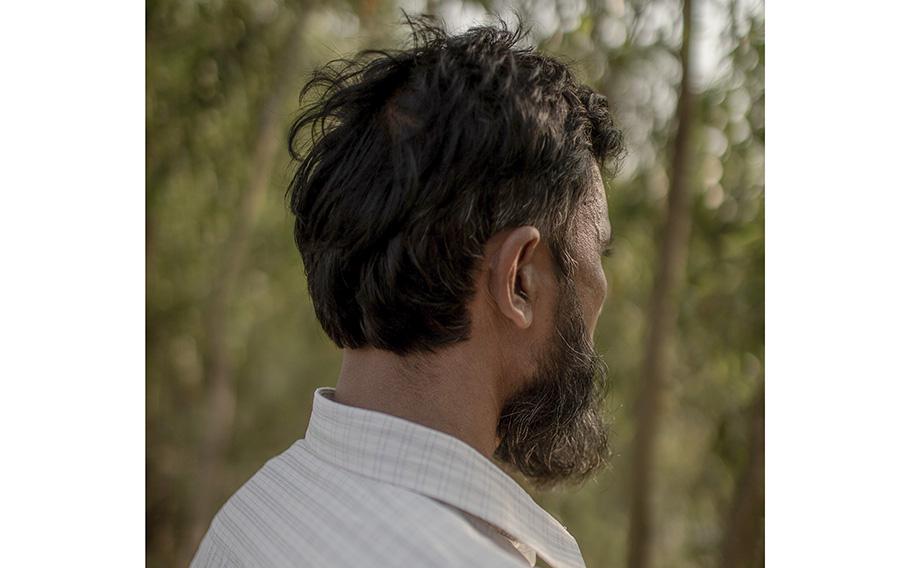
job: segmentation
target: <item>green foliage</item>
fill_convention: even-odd
[[[263,108],[276,85],[288,34],[303,33],[298,75],[281,94],[279,138],[297,106],[296,95],[313,66],[364,47],[393,46],[402,40],[399,7],[388,2],[288,4],[249,0],[183,2],[171,0],[147,2],[147,558],[150,566],[185,564],[192,552],[193,498],[202,484],[215,483],[220,503],[265,461],[304,434],[314,388],[334,383],[341,355],[322,334],[308,300],[302,267],[293,244],[283,196],[290,162],[280,147],[269,162],[270,183],[244,242],[246,249],[219,328],[226,342],[236,409],[220,479],[198,479],[212,329],[206,322],[215,291],[232,254],[229,243],[252,178]],[[746,465],[750,436],[750,406],[764,375],[764,35],[762,5],[706,1],[694,5],[717,28],[701,39],[711,55],[697,89],[692,179],[693,224],[670,383],[666,390],[654,492],[656,566],[717,566],[738,481]],[[674,127],[675,92],[679,82],[677,4],[636,0],[569,3],[520,2],[511,7],[536,26],[533,38],[543,50],[574,62],[581,78],[608,96],[628,137],[631,152],[608,194],[616,238],[615,255],[604,264],[611,287],[596,338],[610,365],[613,384],[610,406],[614,422],[614,465],[591,484],[534,496],[574,532],[590,567],[623,565],[626,545],[628,465],[649,298],[666,202]],[[482,15],[495,6],[506,16],[511,6],[496,2],[484,3],[433,1],[429,7],[457,26],[459,15]]]

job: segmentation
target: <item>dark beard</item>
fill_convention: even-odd
[[[574,284],[562,283],[557,310],[557,323],[551,350],[538,362],[537,373],[528,383],[528,387],[514,396],[506,403],[498,423],[498,434],[501,440],[495,454],[498,459],[517,470],[540,488],[563,482],[576,483],[588,478],[605,465],[609,456],[608,429],[601,412],[607,387],[606,365],[588,340],[580,305]]]

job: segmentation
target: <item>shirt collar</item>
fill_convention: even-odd
[[[449,435],[390,415],[340,404],[334,400],[334,388],[316,389],[312,414],[303,444],[320,458],[341,468],[439,500],[477,517],[506,532],[513,539],[530,547],[553,568],[577,568],[585,566],[577,544],[564,527],[536,503],[515,481],[488,459],[467,444]]]

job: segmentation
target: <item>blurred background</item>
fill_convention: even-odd
[[[516,14],[533,27],[530,38],[541,50],[571,62],[581,79],[609,97],[630,150],[608,193],[617,246],[604,268],[612,288],[599,321],[596,345],[610,365],[614,455],[611,468],[580,488],[531,494],[573,532],[590,567],[763,566],[764,538],[764,5],[753,0],[616,0],[408,1],[149,0],[146,5],[147,211],[147,564],[152,567],[187,565],[210,520],[225,499],[270,458],[304,435],[315,387],[334,385],[341,354],[322,332],[313,314],[283,195],[292,169],[284,143],[302,85],[316,66],[366,47],[403,47],[407,37],[400,12],[437,14],[455,32],[498,15],[511,22]]]

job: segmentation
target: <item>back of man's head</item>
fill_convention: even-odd
[[[292,126],[289,143],[293,155],[300,163],[289,188],[291,210],[296,217],[295,240],[304,261],[310,294],[321,326],[340,348],[374,347],[401,354],[428,351],[469,338],[471,322],[466,305],[475,292],[475,273],[487,239],[502,229],[530,224],[539,228],[563,278],[572,278],[574,261],[568,236],[579,204],[592,185],[592,162],[602,165],[618,158],[623,144],[604,97],[579,84],[565,64],[520,45],[526,32],[505,27],[476,27],[461,35],[449,36],[429,18],[410,21],[414,47],[397,51],[365,51],[353,60],[338,60],[317,71],[300,98],[315,97]]]

